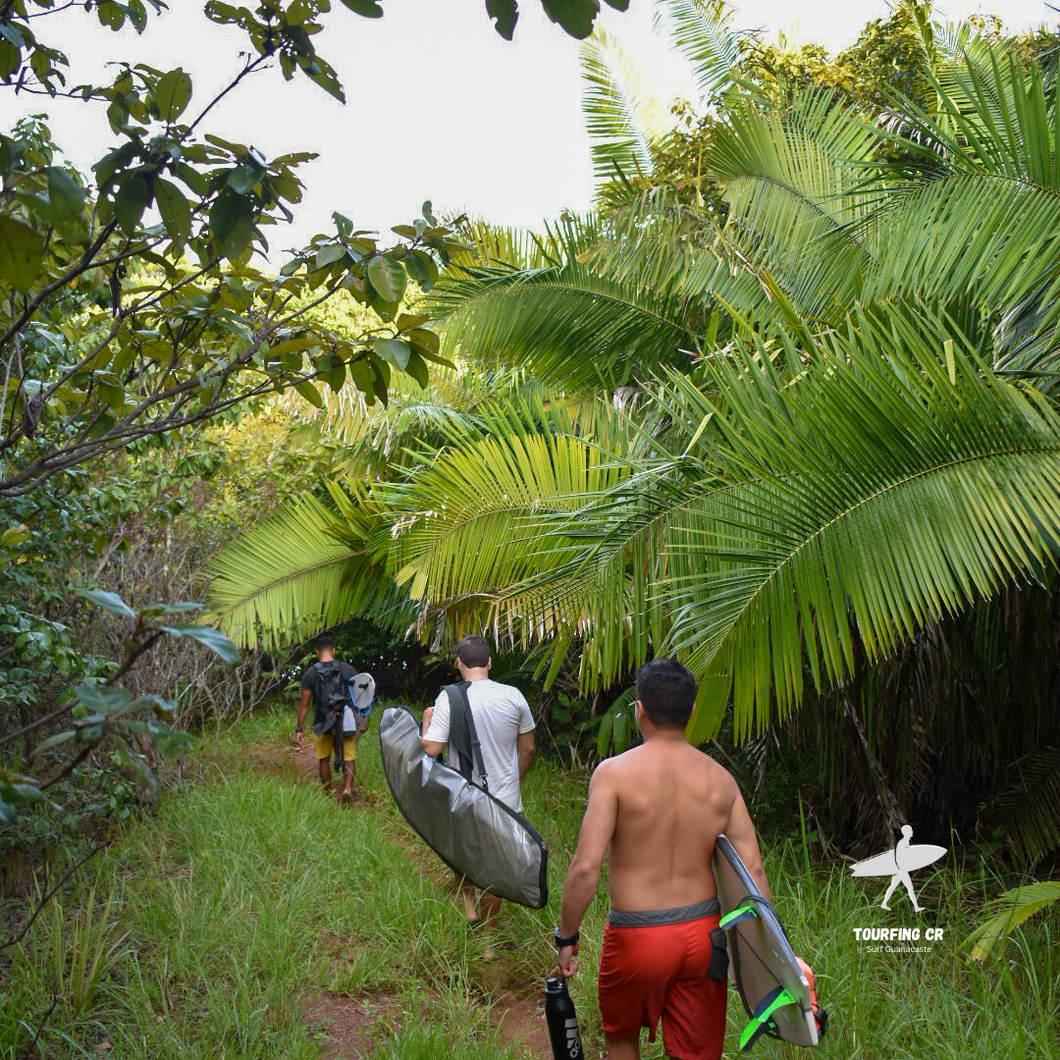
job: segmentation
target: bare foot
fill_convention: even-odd
[[[344,790],[338,794],[338,801],[341,805],[348,806],[352,804],[353,799],[352,792]]]

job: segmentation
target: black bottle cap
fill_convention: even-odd
[[[565,985],[558,977],[552,976],[546,979],[545,990],[547,994],[563,994]]]

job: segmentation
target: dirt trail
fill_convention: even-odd
[[[400,1032],[405,1014],[404,1004],[399,998],[386,995],[367,995],[352,997],[343,994],[323,993],[312,999],[303,1010],[306,1024],[313,1033],[327,1039],[321,1055],[324,1060],[359,1060],[385,1039],[392,1038]],[[501,1013],[498,1029],[503,1040],[512,1045],[528,1060],[553,1060],[542,1005],[538,999],[505,994],[495,997],[495,1011]],[[421,1017],[427,1021],[431,1016],[426,1010]]]
[[[382,1041],[399,1033],[403,1022],[404,1006],[402,1000],[392,995],[370,993],[357,996],[327,992],[308,998],[303,1008],[306,1025],[322,1043],[322,1060],[361,1060]],[[504,1041],[514,1046],[525,1060],[553,1060],[541,998],[502,989],[491,997],[500,1035]],[[291,782],[319,785],[317,764],[311,749],[258,745],[249,749],[254,767],[270,775],[278,775]],[[433,881],[455,891],[452,874],[425,850],[403,833],[394,836]],[[378,806],[378,796],[355,784],[353,809],[372,810]]]
[[[401,1030],[403,1012],[401,1003],[397,998],[380,995],[354,998],[342,994],[324,993],[311,1000],[304,1009],[304,1017],[307,1025],[313,1033],[327,1039],[322,1051],[322,1060],[358,1060],[369,1053],[382,1038],[396,1034]]]

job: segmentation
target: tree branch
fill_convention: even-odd
[[[39,306],[53,293],[68,284],[73,279],[94,266],[92,260],[115,229],[117,222],[113,220],[104,226],[99,235],[86,249],[80,260],[65,273],[43,288],[34,298],[29,300],[21,314],[0,337],[0,350],[7,345],[15,334],[19,333]]]
[[[269,55],[261,55],[252,60],[248,57],[243,69],[228,86],[221,91],[200,113],[188,128],[181,140],[187,139],[198,125],[212,109],[250,73],[258,68],[269,59]]]
[[[79,754],[72,759],[56,774],[48,780],[40,785],[40,790],[46,790],[70,774],[81,764],[88,758],[97,745],[93,744],[85,747]]]
[[[75,700],[64,706],[58,708],[15,731],[4,735],[0,739],[0,745],[10,742],[62,716],[72,710],[77,701]]]
[[[152,648],[159,639],[164,635],[163,631],[159,630],[153,632],[150,636],[129,653],[119,669],[104,682],[104,686],[112,686],[131,669],[139,657]]]

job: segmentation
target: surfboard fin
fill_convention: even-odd
[[[741,1051],[748,1051],[758,1038],[773,1029],[774,1025],[772,1015],[778,1009],[789,1004],[798,1004],[798,999],[785,988],[779,987],[764,997],[747,1025],[742,1032],[740,1042]]]

